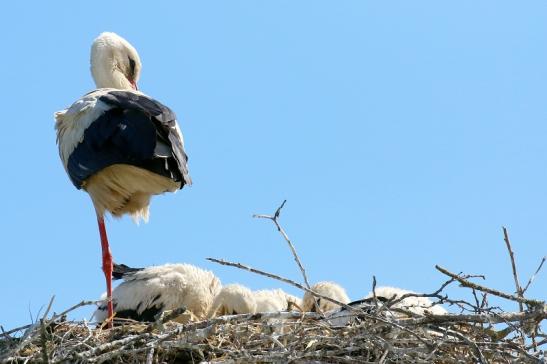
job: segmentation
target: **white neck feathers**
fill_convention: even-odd
[[[134,47],[124,39],[114,33],[105,32],[98,36],[93,43],[91,50],[91,72],[97,88],[135,89],[140,73],[141,64],[139,56]]]

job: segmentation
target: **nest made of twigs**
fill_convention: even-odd
[[[2,363],[66,362],[105,363],[192,363],[207,362],[230,363],[250,362],[273,363],[305,363],[310,362],[343,363],[539,363],[545,360],[543,352],[528,339],[514,333],[524,329],[519,321],[510,323],[509,331],[488,323],[491,314],[467,315],[472,318],[466,323],[462,315],[448,315],[456,319],[440,319],[441,316],[427,316],[419,318],[403,317],[377,312],[352,313],[352,323],[342,326],[334,326],[319,313],[277,312],[226,316],[199,322],[186,324],[159,321],[149,324],[127,322],[110,329],[94,327],[86,322],[58,321],[43,322],[27,329],[34,332],[18,338],[7,334],[0,340],[0,356]],[[475,322],[482,316],[485,322]]]

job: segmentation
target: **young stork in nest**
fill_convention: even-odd
[[[94,40],[91,50],[91,72],[97,88],[82,97],[66,109],[55,113],[57,140],[61,159],[66,171],[75,187],[87,191],[91,198],[96,212],[102,249],[102,263],[107,285],[108,315],[112,317],[112,259],[104,223],[104,216],[107,211],[117,218],[128,213],[137,223],[140,219],[148,221],[150,196],[174,191],[191,184],[183,142],[183,138],[174,113],[166,106],[137,90],[137,84],[141,68],[141,61],[134,47],[117,34],[105,32]]]
[[[213,273],[189,264],[168,264],[143,268],[131,268],[121,264],[113,264],[113,279],[123,279],[123,282],[114,289],[112,301],[116,319],[129,319],[148,322],[155,321],[159,314],[174,310],[184,306],[186,310],[183,315],[173,318],[178,322],[184,323],[190,320],[202,320],[206,318],[213,301],[222,288],[221,282]],[[107,306],[101,302],[93,317],[99,322],[107,321]]]

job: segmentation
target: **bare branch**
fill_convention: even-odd
[[[305,284],[308,289],[311,287],[308,280],[305,270],[298,255],[294,246],[285,231],[279,223],[278,219],[280,215],[281,210],[284,206],[287,200],[284,200],[281,205],[280,205],[272,216],[263,214],[253,215],[254,218],[258,218],[267,219],[273,221],[277,229],[281,234],[286,241],[293,255],[294,259],[298,266],[302,274]]]
[[[544,256],[541,261],[538,267],[535,272],[530,278],[528,281],[528,282],[522,291],[524,294],[529,287],[541,269],[543,265],[547,259],[547,256]]]
[[[512,295],[471,282],[463,278],[456,274],[450,272],[444,268],[437,265],[434,267],[442,273],[451,277],[458,281],[462,286],[479,290],[496,296],[510,300],[527,304],[533,306],[540,306],[544,305],[544,302],[538,300],[528,299]]]
[[[508,251],[511,263],[513,276],[515,284],[516,290],[516,296],[523,298],[523,293],[518,276],[518,272],[516,266],[515,258],[509,238],[508,232],[506,228],[502,226],[504,236],[504,240]],[[523,309],[523,303],[519,301],[519,309],[522,313]]]

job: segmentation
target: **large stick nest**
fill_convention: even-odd
[[[256,215],[256,217],[270,219],[287,242],[302,273],[305,285],[237,263],[208,258],[217,263],[235,267],[285,282],[342,307],[336,319],[328,314],[294,311],[224,316],[203,321],[184,324],[175,322],[184,312],[184,308],[164,313],[154,322],[145,324],[132,321],[118,321],[116,326],[110,329],[83,321],[66,321],[66,314],[78,308],[95,302],[82,302],[63,312],[48,319],[53,299],[40,320],[27,326],[0,333],[0,363],[196,363],[203,362],[226,363],[491,363],[547,363],[546,351],[547,335],[542,332],[547,318],[547,305],[542,301],[525,298],[524,294],[545,262],[544,257],[535,273],[524,287],[520,285],[513,253],[507,232],[504,228],[504,239],[510,255],[517,294],[509,294],[474,283],[470,279],[481,277],[452,273],[437,265],[437,270],[451,278],[432,294],[408,294],[383,302],[373,300],[359,306],[348,306],[311,290],[303,267],[292,243],[278,221],[284,202],[273,215]],[[419,315],[396,304],[410,296],[425,297],[436,300],[432,304],[449,304],[460,312],[444,315]],[[518,303],[519,312],[503,312],[499,307],[491,306],[487,298],[493,296]],[[470,295],[470,300],[449,298],[444,292],[445,287],[458,282]]]
[[[370,310],[347,312],[352,318],[348,325],[337,326],[318,313],[282,312],[226,316],[199,322],[184,324],[168,321],[169,317],[163,317],[150,324],[126,322],[111,329],[90,326],[87,322],[64,321],[62,317],[51,320],[42,320],[27,328],[24,335],[17,337],[14,332],[6,333],[0,341],[0,357],[2,363],[31,363],[40,362],[63,363],[143,363],[204,362],[233,363],[237,362],[292,363],[320,362],[331,363],[516,363],[546,363],[542,348],[546,343],[545,336],[538,332],[539,323],[547,317],[544,306],[527,312],[505,313],[482,309],[482,313],[439,316],[405,317],[379,306]]]

